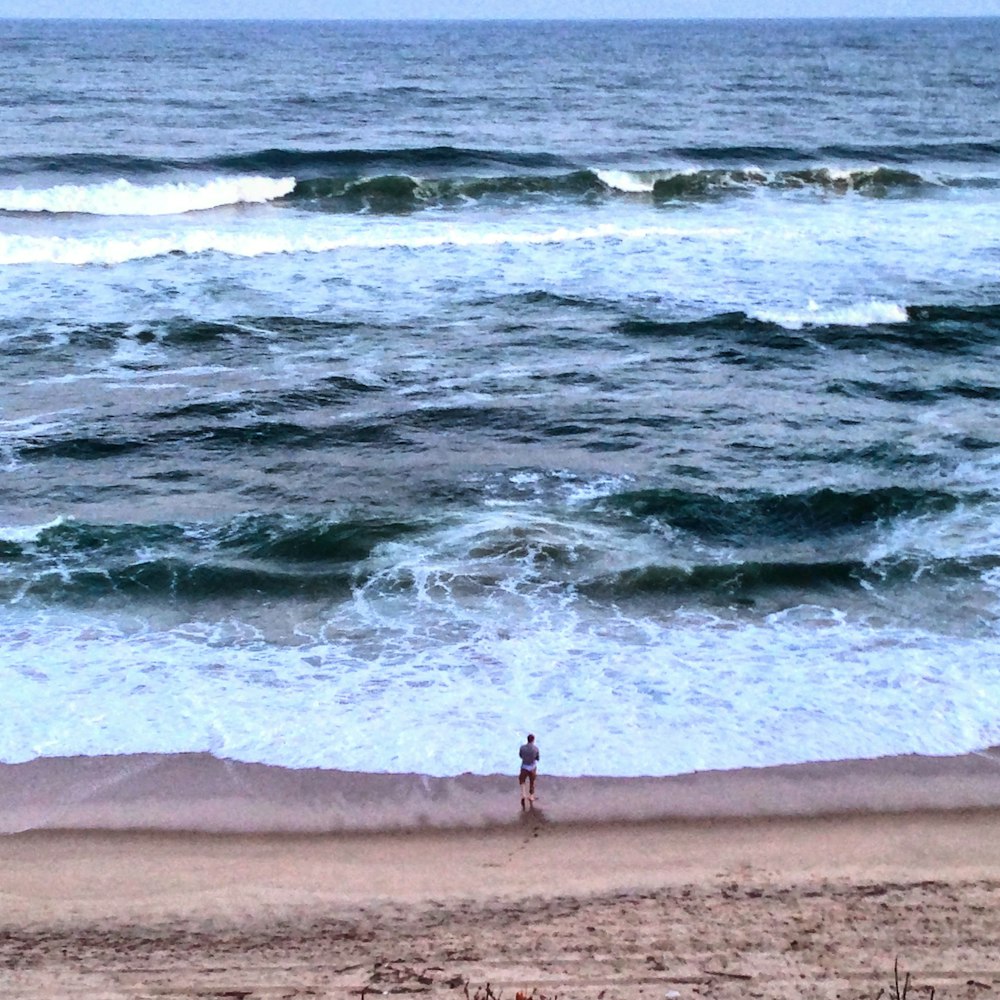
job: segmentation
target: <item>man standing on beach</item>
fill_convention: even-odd
[[[519,752],[521,763],[519,775],[519,781],[522,809],[526,808],[527,803],[533,803],[535,799],[535,788],[537,773],[537,765],[540,758],[540,752],[538,747],[535,743],[535,734],[528,734],[526,743],[520,747]],[[528,793],[526,798],[525,791],[525,781],[528,781]]]

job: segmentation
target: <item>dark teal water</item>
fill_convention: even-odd
[[[0,23],[0,123],[0,465],[0,678],[13,708],[0,719],[0,758],[204,749],[253,761],[440,774],[504,770],[525,729],[545,733],[549,771],[627,775],[912,751],[949,754],[997,741],[999,724],[1000,400],[1000,110],[996,20],[541,24]]]

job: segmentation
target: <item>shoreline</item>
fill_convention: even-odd
[[[36,830],[135,830],[262,834],[336,833],[503,827],[520,822],[515,776],[467,774],[444,778],[412,774],[370,774],[318,769],[301,770],[222,759],[203,753],[41,758],[18,764],[0,764],[0,835]],[[628,778],[540,776],[537,814],[549,823],[565,824],[788,817],[808,817],[1000,808],[1000,746],[962,755],[942,757],[915,755],[700,772],[666,777]]]

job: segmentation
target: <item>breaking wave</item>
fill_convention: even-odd
[[[896,302],[872,300],[867,302],[821,305],[811,300],[802,310],[760,310],[753,314],[737,311],[700,318],[680,319],[634,316],[619,323],[616,328],[622,334],[638,337],[700,337],[727,334],[751,338],[770,346],[803,347],[812,342],[805,338],[776,338],[772,335],[779,331],[808,334],[820,342],[835,342],[845,347],[852,337],[863,337],[865,344],[871,346],[880,340],[940,351],[959,350],[978,343],[993,342],[1000,336],[1000,304],[987,304],[976,306],[944,305],[906,305]]]
[[[839,326],[862,327],[877,325],[906,323],[910,317],[906,307],[895,302],[877,301],[824,307],[811,300],[804,311],[761,311],[756,317],[763,321],[776,324],[787,329],[796,330],[808,327],[824,327]]]
[[[811,191],[828,195],[855,195],[878,198],[920,195],[947,187],[978,186],[1000,186],[1000,177],[964,178],[925,176],[911,170],[881,166],[852,169],[820,167],[770,171],[754,167],[689,169],[637,169],[583,168],[561,173],[530,173],[481,177],[423,177],[415,173],[299,179],[288,201],[333,211],[410,211],[424,207],[440,207],[492,199],[535,199],[546,196],[576,199],[644,196],[659,202],[702,199],[761,190],[780,192]]]
[[[151,600],[202,600],[216,596],[345,597],[354,586],[394,592],[439,587],[445,592],[486,595],[494,590],[569,588],[619,599],[654,592],[711,600],[748,599],[779,586],[818,592],[829,586],[857,588],[868,577],[886,583],[932,573],[949,577],[975,576],[1000,566],[992,532],[971,549],[967,540],[980,531],[972,521],[979,510],[983,527],[992,524],[996,506],[991,494],[896,488],[853,493],[824,489],[792,494],[742,493],[727,497],[673,489],[614,493],[561,513],[524,510],[488,517],[428,521],[247,515],[219,523],[203,522],[106,525],[58,519],[40,525],[0,529],[0,592],[7,601],[34,599],[90,603],[114,595]],[[925,551],[914,547],[914,537],[957,517],[964,527],[963,546]],[[757,553],[766,545],[776,555],[764,560]]]
[[[0,189],[0,212],[104,215],[109,216],[162,216],[236,205],[279,201],[283,205],[333,212],[409,212],[424,208],[453,207],[494,200],[647,198],[656,203],[703,200],[759,191],[854,195],[873,198],[918,197],[953,188],[987,188],[1000,186],[1000,166],[968,177],[936,163],[930,170],[909,161],[897,163],[888,155],[880,162],[852,166],[782,150],[783,159],[774,163],[777,151],[746,149],[739,164],[730,164],[736,151],[723,150],[715,161],[699,165],[697,155],[666,152],[660,165],[618,167],[573,163],[556,155],[433,147],[424,149],[304,151],[278,149],[197,160],[148,160],[133,157],[68,155],[45,161],[0,158],[0,176],[31,177],[33,182]],[[183,172],[185,179],[159,183],[142,183],[159,175]],[[56,176],[67,180],[47,187],[38,181]]]
[[[65,214],[69,213],[111,216],[165,216],[212,209],[225,206],[268,202],[282,197],[292,192],[295,186],[294,178],[249,177],[219,178],[203,182],[180,182],[157,185],[139,185],[122,178],[90,185],[62,185],[39,189],[0,189],[0,212]]]

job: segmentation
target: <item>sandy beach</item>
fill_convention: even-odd
[[[1000,806],[832,811],[815,815],[683,817],[593,823],[567,821],[541,796],[538,810],[508,823],[469,828],[313,833],[267,832],[217,833],[156,830],[35,829],[0,837],[0,996],[7,998],[289,998],[420,994],[429,997],[537,996],[572,998],[682,997],[871,998],[893,985],[893,963],[912,977],[909,996],[988,997],[1000,994]],[[918,784],[922,762],[932,771],[946,762],[917,758],[906,761]],[[970,768],[1000,775],[995,750]]]

